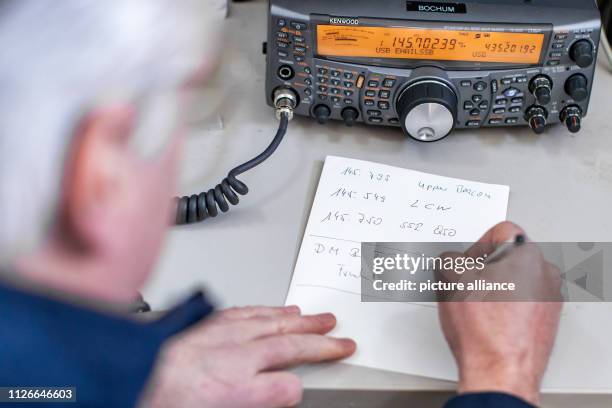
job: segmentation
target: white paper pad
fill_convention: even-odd
[[[506,219],[509,187],[443,177],[364,161],[330,156],[326,160],[303,240],[286,303],[299,305],[305,313],[333,312],[339,321],[333,336],[354,338],[358,344],[358,352],[346,362],[373,368],[441,379],[457,380],[454,361],[439,328],[436,303],[362,303],[360,293],[360,242],[472,242],[478,240],[489,228]],[[559,342],[546,381],[547,388],[557,390],[596,390],[611,389],[612,363],[609,352],[600,353],[610,337],[597,339],[597,324],[612,323],[612,307],[602,304],[566,305]],[[576,368],[593,370],[592,363],[604,362],[591,376]],[[588,321],[580,318],[588,312]]]

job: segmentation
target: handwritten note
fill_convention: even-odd
[[[334,336],[355,338],[360,348],[348,363],[390,371],[449,380],[457,380],[455,364],[439,328],[436,303],[362,303],[360,295],[361,242],[469,242],[477,240],[488,229],[506,218],[509,187],[443,177],[369,162],[329,156],[325,163],[296,266],[286,303],[300,305],[305,313],[334,312],[339,320]],[[611,334],[612,304],[565,304],[558,340],[544,384],[547,390],[562,392],[610,392],[612,388],[612,354],[606,349]]]
[[[360,349],[349,362],[370,367],[432,377],[451,379],[455,376],[452,360],[437,325],[437,310],[435,304],[360,303],[361,242],[466,242],[475,241],[492,226],[505,220],[510,187],[449,178],[363,161],[330,156],[326,160],[302,244],[286,304],[299,304],[306,313],[330,311],[336,314],[340,323],[334,335],[356,338]]]

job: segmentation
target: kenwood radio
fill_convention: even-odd
[[[601,18],[594,0],[478,0],[456,3],[433,1],[307,0],[270,0],[268,27],[266,89],[268,104],[278,107],[278,98],[295,103],[295,114],[314,117],[323,124],[329,119],[342,120],[349,126],[355,123],[401,127],[409,136],[422,141],[436,141],[446,136],[455,128],[472,128],[527,125],[540,134],[549,124],[564,123],[571,132],[578,132],[588,108],[600,38]]]

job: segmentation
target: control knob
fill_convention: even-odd
[[[325,124],[329,118],[331,114],[331,111],[329,107],[325,105],[321,104],[322,105],[317,105],[314,109],[313,113],[319,124]]]
[[[538,106],[532,106],[526,111],[525,118],[532,130],[537,134],[543,133],[547,124],[548,113],[544,107]]]
[[[582,111],[580,107],[575,105],[571,105],[563,109],[560,116],[561,121],[567,126],[568,130],[572,133],[577,133],[581,130]]]
[[[458,100],[455,92],[446,83],[433,79],[423,79],[408,85],[399,95],[396,102],[396,107],[400,117],[401,126],[406,134],[417,140],[425,142],[434,142],[447,136],[454,127],[457,117],[457,108]]]
[[[565,88],[566,93],[572,97],[575,101],[580,102],[585,100],[588,96],[589,91],[588,88],[588,80],[584,75],[580,74],[574,74],[566,81]]]
[[[346,125],[346,126],[351,127],[353,126],[356,120],[359,116],[359,111],[358,111],[354,108],[350,107],[346,107],[342,112],[341,115]]]
[[[580,68],[584,68],[589,67],[593,63],[595,58],[594,53],[594,48],[592,43],[588,40],[579,40],[572,45],[570,49],[570,57]]]
[[[552,98],[551,96],[552,92],[553,85],[552,80],[548,77],[543,75],[539,75],[534,78],[531,82],[529,88],[530,92],[535,96],[537,102],[541,105],[546,105],[550,103]]]

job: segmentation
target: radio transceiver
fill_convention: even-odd
[[[470,128],[529,125],[537,134],[543,132],[548,124],[563,123],[573,133],[578,132],[589,105],[601,30],[601,18],[594,0],[474,0],[463,2],[389,0],[385,1],[271,0],[268,23],[266,92],[268,104],[279,108],[279,100],[291,102],[291,113],[313,117],[323,124],[329,119],[342,120],[349,126],[355,123],[401,127],[406,134],[420,141],[431,142],[444,138],[455,128]]]
[[[462,2],[387,0],[383,1],[355,0],[269,0],[268,40],[263,48],[267,56],[266,92],[268,104],[275,108],[279,126],[272,142],[261,154],[231,170],[226,178],[213,188],[199,194],[175,198],[176,224],[191,224],[213,218],[239,204],[240,197],[248,194],[250,188],[236,177],[264,163],[274,153],[282,141],[294,114],[315,117],[321,124],[330,119],[343,120],[349,127],[356,123],[401,127],[407,135],[419,141],[432,142],[445,138],[454,128],[470,128],[529,125],[536,133],[542,133],[548,124],[564,123],[573,134],[579,131],[589,103],[602,24],[600,14],[594,0],[473,0]]]

